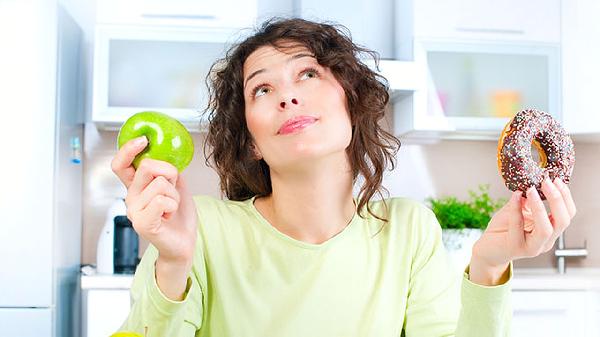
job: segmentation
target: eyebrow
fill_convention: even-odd
[[[299,54],[292,55],[287,61],[288,63],[294,60],[304,57],[314,57],[314,55],[305,53],[297,53]],[[245,81],[243,86],[245,89],[248,82],[248,81],[257,75],[261,73],[266,72],[266,69],[262,68],[264,69],[260,69],[254,72],[250,75],[248,77]]]

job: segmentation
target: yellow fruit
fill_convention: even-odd
[[[124,332],[117,332],[111,335],[110,337],[144,337],[144,336],[135,332],[126,332],[122,331]]]

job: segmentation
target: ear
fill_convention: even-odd
[[[257,147],[255,143],[253,142],[251,146],[251,150],[253,154],[253,158],[257,160],[257,161],[262,159],[263,157],[260,151]]]

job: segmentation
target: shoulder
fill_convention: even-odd
[[[441,229],[436,217],[432,210],[423,203],[413,199],[405,197],[394,197],[370,202],[371,209],[376,214],[389,220],[384,227],[388,228],[390,237],[398,237],[409,238],[413,242],[418,242],[429,239],[432,235],[436,237],[438,230],[441,235]],[[365,208],[361,214],[365,215],[370,219],[375,219]]]
[[[236,213],[243,212],[247,211],[250,205],[250,199],[242,201],[236,201],[218,198],[213,196],[205,195],[194,195],[193,199],[199,214],[211,215],[212,214],[228,215],[232,215]]]
[[[372,201],[369,204],[371,209],[377,214],[386,216],[391,222],[402,222],[407,221],[411,222],[415,221],[418,222],[431,219],[431,217],[435,217],[431,209],[421,202],[407,197],[393,197],[380,200]]]
[[[228,228],[230,230],[234,227],[247,223],[248,219],[254,219],[251,209],[251,199],[240,201],[229,200],[207,195],[195,195],[193,198],[196,208],[196,212],[199,226],[197,227],[202,231],[211,231]]]

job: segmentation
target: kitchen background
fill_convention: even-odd
[[[509,197],[509,192],[505,187],[496,167],[497,136],[493,133],[483,140],[456,140],[449,137],[410,138],[399,135],[403,145],[397,156],[398,167],[392,172],[388,172],[384,184],[392,196],[405,196],[421,200],[429,196],[455,195],[460,198],[467,198],[469,189],[476,189],[478,184],[490,184],[490,196],[495,197]],[[398,11],[405,1],[379,1],[371,2],[356,0],[344,6],[338,6],[338,2],[259,0],[256,5],[257,22],[274,15],[291,16],[303,10],[308,18],[335,20],[349,27],[354,37],[359,37],[361,42],[379,52],[383,59],[394,58],[394,54],[406,55],[405,47],[397,45],[398,36],[394,34],[394,10]],[[116,197],[125,195],[125,190],[110,169],[110,162],[116,151],[116,131],[99,130],[92,122],[85,125],[84,148],[84,186],[82,256],[82,263],[94,264],[96,260],[96,246],[100,230],[105,220],[106,210]],[[565,236],[566,246],[582,246],[587,240],[588,256],[584,259],[577,258],[568,260],[568,265],[576,267],[600,267],[600,228],[597,217],[600,209],[596,191],[600,188],[600,178],[596,172],[600,166],[600,156],[596,155],[600,149],[594,133],[584,130],[585,137],[575,137],[576,155],[577,160],[572,179],[571,190],[578,208],[578,212]],[[85,110],[89,120],[92,114],[94,33],[98,13],[93,1],[84,2],[61,0],[63,4],[72,14],[84,31],[84,37],[82,67],[85,78]],[[219,196],[218,175],[205,165],[202,150],[203,134],[193,133],[194,141],[197,146],[194,160],[185,173],[195,193]],[[557,265],[552,251],[535,258],[516,261],[515,267],[551,267]],[[522,12],[560,11],[560,1],[532,1]],[[580,106],[588,112],[578,115],[571,124],[586,123],[585,119],[592,116],[596,105]],[[504,14],[516,15],[522,3],[510,1],[501,6]],[[481,9],[486,1],[457,1],[467,7]],[[577,83],[576,89],[564,88],[564,90],[594,91]],[[432,12],[428,22],[436,22],[438,14]],[[560,21],[555,21],[553,29],[560,29]],[[517,41],[517,45],[527,45],[527,41]],[[568,110],[563,114],[573,114],[578,111]],[[527,19],[536,22],[536,18],[531,16]],[[390,112],[389,120],[394,118]]]
[[[381,72],[390,82],[391,100],[384,124],[402,140],[395,170],[386,173],[384,184],[391,196],[404,196],[424,202],[427,197],[455,196],[463,199],[480,184],[489,184],[491,198],[510,197],[498,171],[496,159],[498,137],[510,114],[528,104],[553,114],[574,138],[577,159],[570,186],[578,211],[566,233],[565,248],[587,247],[586,257],[567,257],[567,274],[558,276],[554,249],[536,258],[515,261],[513,336],[600,336],[600,228],[598,223],[600,179],[600,117],[597,98],[600,87],[600,23],[600,2],[593,0],[450,0],[441,2],[434,0],[221,0],[217,2],[186,0],[89,0],[0,0],[0,36],[4,50],[0,55],[0,93],[17,93],[0,97],[21,124],[29,126],[32,136],[25,139],[11,123],[0,123],[0,142],[8,144],[19,138],[19,146],[6,146],[4,157],[19,165],[0,165],[2,177],[9,177],[0,198],[0,211],[5,215],[0,245],[0,335],[105,337],[119,327],[128,310],[131,275],[97,274],[88,267],[81,276],[80,265],[97,265],[97,249],[110,206],[127,193],[109,166],[116,152],[117,129],[130,113],[150,108],[170,112],[192,129],[196,150],[193,162],[184,173],[194,194],[220,195],[217,173],[205,165],[203,150],[204,134],[198,131],[197,110],[204,109],[193,93],[178,95],[194,86],[201,92],[205,68],[223,51],[223,45],[250,31],[242,29],[275,15],[334,21],[348,26],[355,41],[381,53]],[[156,80],[164,70],[183,70],[175,82]],[[168,107],[173,96],[183,99]],[[148,244],[141,241],[140,256]]]

